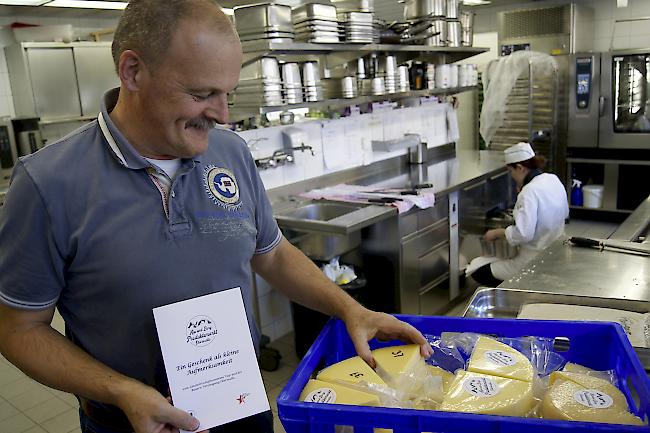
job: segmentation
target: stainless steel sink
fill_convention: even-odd
[[[287,212],[284,216],[292,218],[296,218],[310,220],[328,221],[359,209],[359,206],[325,202],[315,202],[296,209],[292,211]]]
[[[281,228],[310,232],[347,235],[396,214],[396,209],[391,207],[323,201],[307,201],[295,203],[282,209],[275,209],[274,214]]]

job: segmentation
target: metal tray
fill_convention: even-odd
[[[481,318],[516,318],[524,305],[535,303],[547,303],[599,307],[623,310],[641,313],[646,313],[650,311],[650,302],[646,301],[573,295],[560,293],[530,291],[504,288],[479,288],[471,299],[463,314],[464,317]],[[633,347],[646,371],[650,376],[650,348]]]
[[[548,292],[541,292],[502,288],[483,288],[476,291],[465,310],[463,317],[496,318],[517,318],[522,306],[533,303],[545,303],[575,305],[608,308],[643,313],[650,312],[650,302],[645,301],[611,298],[592,297]]]

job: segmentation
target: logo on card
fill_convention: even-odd
[[[236,399],[239,403],[241,405],[246,403],[246,398],[251,394],[249,393],[242,393],[244,394],[240,394]]]
[[[201,347],[206,346],[213,341],[218,332],[216,327],[213,321],[210,317],[202,315],[198,315],[189,320],[186,330],[187,339],[186,342],[195,346]]]
[[[237,181],[234,175],[230,170],[209,165],[204,169],[204,180],[206,192],[215,204],[231,211],[237,210],[242,204],[240,200],[240,193]]]

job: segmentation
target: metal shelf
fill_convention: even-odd
[[[243,44],[244,54],[243,66],[248,64],[265,55],[288,55],[292,56],[311,55],[347,54],[353,57],[372,52],[408,53],[420,55],[434,54],[447,56],[450,63],[489,51],[489,48],[475,47],[439,47],[420,45],[382,44],[361,44],[339,43],[322,44],[316,43],[286,42],[280,43],[261,40]]]
[[[264,114],[271,112],[303,108],[317,108],[324,107],[337,108],[375,102],[398,100],[408,98],[455,94],[476,89],[475,85],[467,87],[463,87],[443,89],[419,90],[406,92],[392,93],[381,95],[374,95],[362,96],[355,98],[343,98],[329,99],[313,102],[307,102],[295,104],[289,104],[278,106],[238,106],[236,103],[230,110],[230,114],[231,120],[241,120],[251,115]]]

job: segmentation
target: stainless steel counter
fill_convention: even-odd
[[[442,147],[429,149],[429,163],[408,165],[407,156],[403,156],[314,178],[269,190],[268,194],[275,208],[281,209],[286,206],[285,202],[292,196],[316,188],[321,188],[342,183],[365,185],[371,185],[379,187],[400,187],[423,183],[432,183],[435,194],[442,195],[459,190],[472,184],[506,171],[505,164],[502,152],[462,150],[454,151],[452,146],[440,146]]]
[[[492,203],[487,198],[491,189],[498,189],[506,199],[508,188],[503,186],[507,172],[502,152],[476,151],[454,151],[453,145],[429,149],[429,163],[409,166],[406,157],[399,157],[289,185],[269,191],[275,215],[289,240],[314,259],[327,260],[332,256],[341,256],[342,261],[364,269],[368,285],[373,291],[373,295],[366,305],[378,310],[411,314],[440,314],[448,309],[449,304],[461,296],[459,284],[460,212],[463,208],[463,197],[467,197],[472,206]],[[361,209],[348,212],[326,202],[306,202],[298,196],[301,192],[342,183],[387,188],[410,188],[420,184],[431,184],[436,197],[435,206],[427,209],[414,208],[398,215],[396,208],[377,205],[359,205]],[[464,194],[467,190],[481,193],[477,196]],[[309,218],[302,224],[298,224],[297,218]]]
[[[650,301],[650,260],[648,256],[607,249],[601,250],[572,246],[568,241],[558,240],[534,259],[531,263],[516,276],[503,282],[499,287],[585,296]],[[629,241],[628,235],[638,233],[641,227],[647,227],[650,199],[647,199],[634,214],[625,221],[612,237],[623,240],[622,235]]]

